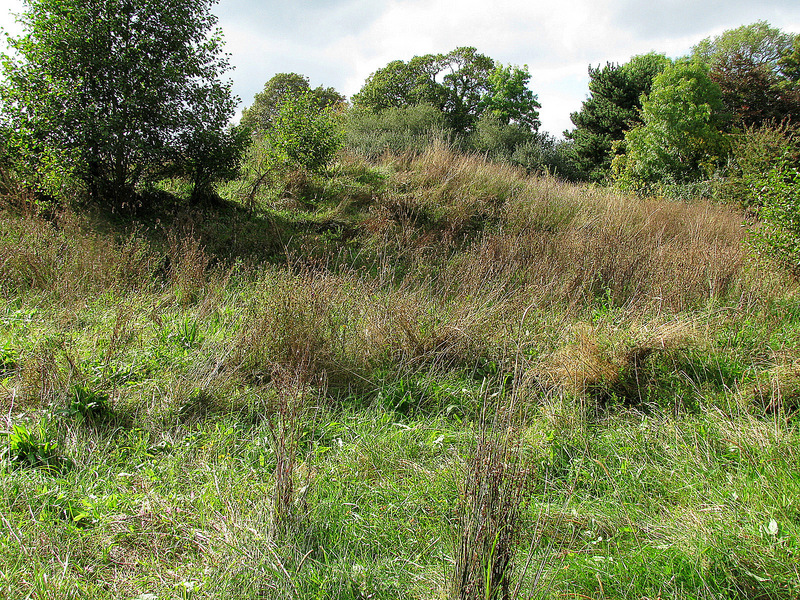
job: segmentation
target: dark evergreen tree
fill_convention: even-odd
[[[653,79],[671,62],[661,54],[650,53],[632,58],[630,62],[623,65],[607,63],[605,67],[589,68],[590,84],[590,94],[579,112],[572,113],[571,119],[576,129],[565,132],[565,136],[573,141],[572,151],[578,168],[591,181],[602,181],[610,175],[613,142],[623,140],[625,131],[640,123],[641,96],[650,92]]]

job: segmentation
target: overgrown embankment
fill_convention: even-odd
[[[800,593],[795,560],[798,549],[798,441],[795,416],[800,400],[800,314],[796,282],[749,255],[742,215],[721,205],[635,198],[599,188],[566,185],[435,146],[416,156],[387,158],[377,166],[344,158],[331,178],[294,178],[263,207],[247,211],[233,204],[131,224],[65,213],[47,220],[8,209],[0,217],[0,392],[5,433],[2,469],[2,593],[8,597],[350,598],[443,597],[601,597],[791,598]]]

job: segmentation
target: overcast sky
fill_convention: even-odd
[[[688,53],[699,40],[761,19],[785,31],[800,32],[800,0],[549,0],[281,0],[220,0],[213,10],[218,15],[235,70],[228,75],[234,81],[234,92],[245,107],[276,72],[296,72],[308,76],[312,85],[331,86],[349,97],[358,91],[368,75],[395,59],[407,60],[419,54],[446,52],[460,46],[470,46],[504,64],[528,65],[532,77],[530,86],[541,102],[542,129],[558,136],[572,126],[568,114],[579,109],[588,92],[587,66],[626,61],[632,56],[656,50],[674,58]],[[21,0],[0,0],[0,26],[14,29],[10,12],[21,12]]]

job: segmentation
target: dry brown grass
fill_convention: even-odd
[[[583,301],[610,292],[615,304],[660,304],[665,310],[680,311],[725,293],[735,286],[746,257],[740,214],[728,208],[708,203],[689,204],[661,199],[644,200],[605,189],[565,184],[552,178],[526,177],[509,167],[488,163],[479,157],[458,155],[439,145],[409,163],[407,172],[399,174],[395,189],[370,223],[382,235],[381,244],[395,247],[409,263],[431,261],[431,248],[437,245],[438,250],[472,230],[483,230],[474,243],[453,247],[452,257],[436,275],[438,287],[444,294],[472,294],[491,286],[524,292],[539,301]]]
[[[146,288],[152,284],[152,276],[159,261],[143,239],[134,233],[117,242],[112,236],[85,229],[85,222],[70,213],[64,213],[51,221],[36,217],[17,217],[7,214],[0,215],[0,290],[10,295],[26,290],[45,292],[61,299],[73,299],[89,296],[110,289]]]

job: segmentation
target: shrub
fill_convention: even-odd
[[[761,206],[759,213],[761,220],[760,226],[752,229],[752,240],[757,251],[776,259],[795,275],[800,275],[800,170],[797,163],[786,153],[778,163],[765,176],[752,178],[761,185],[756,190],[755,202]]]
[[[385,153],[401,154],[407,152],[419,154],[438,139],[442,139],[449,136],[443,113],[438,109],[426,103],[407,107],[386,109],[377,113],[362,109],[352,109],[347,114],[345,122],[346,145],[349,150],[371,160],[375,160]]]
[[[490,113],[486,113],[480,117],[469,140],[471,146],[477,151],[486,155],[489,159],[497,161],[510,161],[517,148],[532,142],[538,137],[528,127],[515,123],[504,123],[496,116]]]
[[[731,155],[727,167],[727,176],[722,186],[720,194],[722,200],[742,207],[755,213],[759,211],[762,200],[760,191],[764,183],[764,176],[787,153],[797,158],[800,153],[800,144],[797,138],[797,128],[788,122],[777,124],[772,123],[757,127],[749,127],[731,136]]]

